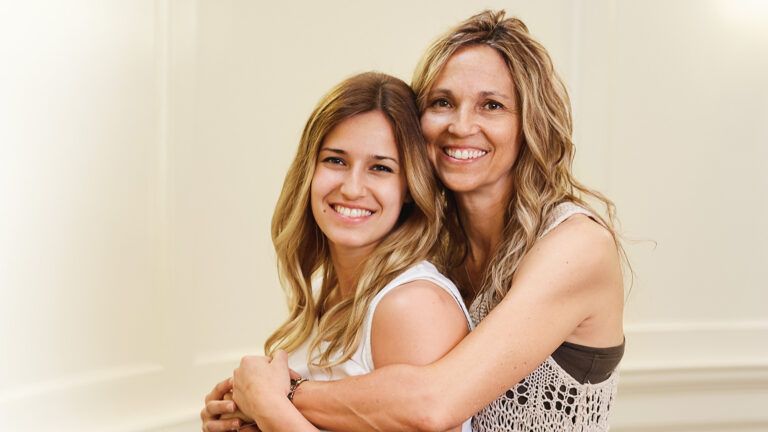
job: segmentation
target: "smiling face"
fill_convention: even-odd
[[[421,117],[421,125],[428,144],[429,153],[438,175],[447,188],[459,194],[470,193],[506,194],[512,188],[512,169],[521,147],[520,119],[515,94],[515,89],[509,69],[500,54],[491,47],[479,45],[463,48],[453,54],[437,77],[427,97],[427,106]]]
[[[311,186],[311,207],[315,221],[328,240],[332,251],[348,253],[354,251],[372,249],[392,230],[398,220],[406,195],[406,181],[402,171],[397,145],[390,124],[380,111],[371,111],[346,119],[331,130],[325,138],[319,152],[317,163]]]

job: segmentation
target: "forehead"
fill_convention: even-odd
[[[455,52],[448,60],[435,81],[433,89],[445,88],[454,91],[458,88],[474,92],[493,91],[501,91],[511,94],[514,90],[514,83],[509,69],[500,53],[494,48],[484,45],[477,45],[462,48]]]
[[[325,137],[321,149],[330,148],[340,149],[350,153],[386,155],[396,156],[398,152],[397,145],[392,127],[383,113],[379,111],[372,111],[353,116],[344,120],[333,128]]]

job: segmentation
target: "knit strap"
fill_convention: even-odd
[[[564,202],[557,205],[553,210],[549,217],[545,228],[540,237],[544,236],[560,224],[575,214],[582,214],[598,222],[593,213],[586,209],[572,202]]]

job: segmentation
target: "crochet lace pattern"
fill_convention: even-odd
[[[614,371],[607,380],[594,384],[587,383],[581,384],[572,377],[550,356],[525,378],[475,415],[472,420],[472,430],[476,432],[497,431],[525,431],[534,432],[609,431],[608,416],[617,391],[618,379],[618,371]],[[471,306],[470,315],[475,325],[485,318],[495,304],[492,294],[478,296]],[[573,213],[589,213],[569,202],[559,206],[551,219],[550,230]]]
[[[608,415],[617,390],[618,376],[617,370],[606,380],[597,384],[579,383],[557,364],[554,359],[550,356],[525,378],[475,415],[472,420],[472,430],[476,432],[497,431],[519,431],[542,432],[577,431],[581,432],[608,431]],[[486,316],[490,308],[486,297],[479,302],[475,302],[469,310],[475,326]]]

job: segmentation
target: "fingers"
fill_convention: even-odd
[[[229,413],[234,413],[236,410],[236,404],[232,401],[210,401],[205,405],[205,410],[211,417]]]
[[[241,358],[240,367],[244,367],[248,364],[269,363],[271,358],[263,356],[248,355]]]
[[[223,432],[235,430],[239,428],[242,423],[238,417],[234,419],[224,420],[215,420],[209,421],[204,423],[203,428],[203,432]]]
[[[236,404],[230,400],[226,400],[226,394],[231,396],[232,384],[231,377],[218,383],[210,393],[205,397],[205,406],[200,415],[203,424],[202,428],[203,432],[222,432],[236,430],[243,424],[240,418],[218,419],[223,414],[234,413],[237,409]]]
[[[287,366],[288,359],[288,355],[286,351],[282,350],[277,350],[272,357],[271,363],[286,364]]]
[[[243,423],[252,423],[255,421],[252,419],[247,415],[241,411],[238,410],[233,413],[226,414],[222,414],[220,418],[218,419],[222,420],[226,420],[236,418],[243,420]]]
[[[206,396],[205,401],[206,403],[213,400],[221,400],[224,395],[229,392],[232,388],[232,381],[229,377],[227,379],[218,383],[210,393]]]

